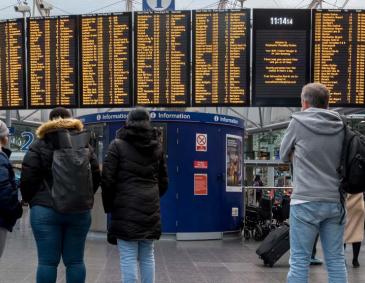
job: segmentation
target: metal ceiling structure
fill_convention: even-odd
[[[309,4],[308,8],[311,9],[323,8],[322,7],[323,1],[321,0],[314,0]]]

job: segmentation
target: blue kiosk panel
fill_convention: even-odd
[[[169,190],[161,200],[162,229],[165,234],[177,234],[179,239],[208,239],[221,238],[222,232],[238,230],[243,216],[242,169],[244,127],[242,120],[234,117],[201,113],[179,112],[151,111],[150,113],[152,122],[164,132],[163,139],[168,162],[169,178]],[[105,124],[104,147],[104,155],[108,145],[116,135],[116,131],[124,125],[128,112],[112,112],[88,115],[80,117],[86,126],[97,123]]]

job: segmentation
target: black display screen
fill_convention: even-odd
[[[244,10],[220,11],[208,10],[193,11],[193,106],[248,106],[250,101],[249,84],[250,86],[249,60],[250,52],[250,28],[249,24],[250,18],[250,10]]]
[[[25,107],[25,63],[24,20],[21,19],[14,20],[0,21],[0,109],[20,109]]]
[[[140,12],[135,14],[135,99],[134,101],[135,105],[153,106],[190,106],[190,51],[191,13],[188,11],[174,11],[176,12],[156,13],[146,13]]]
[[[63,17],[33,18],[28,19],[28,38],[27,42],[28,50],[28,104],[30,108],[52,108],[57,106],[72,107],[78,107],[78,44],[77,17],[71,16],[61,16]]]
[[[365,88],[365,11],[345,10],[315,10],[313,20],[313,52],[312,56],[313,60],[312,65],[312,81],[325,84],[330,92],[330,105],[335,106],[364,106]]]
[[[132,105],[132,13],[117,13],[115,14],[85,15],[80,17],[80,79],[81,107],[120,107]]]
[[[302,87],[310,81],[310,44],[311,14],[310,10],[298,10],[289,9],[285,10],[265,9],[253,9],[253,72],[252,76],[253,90],[252,97],[254,106],[300,106],[300,96]]]

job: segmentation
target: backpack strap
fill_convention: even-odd
[[[338,173],[342,181],[345,177],[347,173],[346,170],[347,169],[345,165],[346,161],[346,155],[347,147],[346,149],[347,132],[348,128],[347,125],[347,121],[345,117],[341,115],[341,119],[343,123],[344,138],[343,138],[341,154],[340,160],[340,164],[337,170]]]
[[[341,214],[340,223],[339,222],[340,226],[344,221],[346,214],[345,201],[346,203],[346,195],[347,195],[343,188],[343,183],[347,173],[346,163],[347,155],[347,151],[346,144],[348,127],[347,126],[347,121],[346,117],[341,115],[341,119],[343,123],[344,138],[343,138],[341,154],[340,160],[340,164],[337,170],[338,175],[339,173],[340,181],[339,191],[340,195],[340,201],[342,210]]]

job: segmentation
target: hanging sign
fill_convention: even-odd
[[[143,0],[143,11],[174,11],[175,9],[175,0]]]

